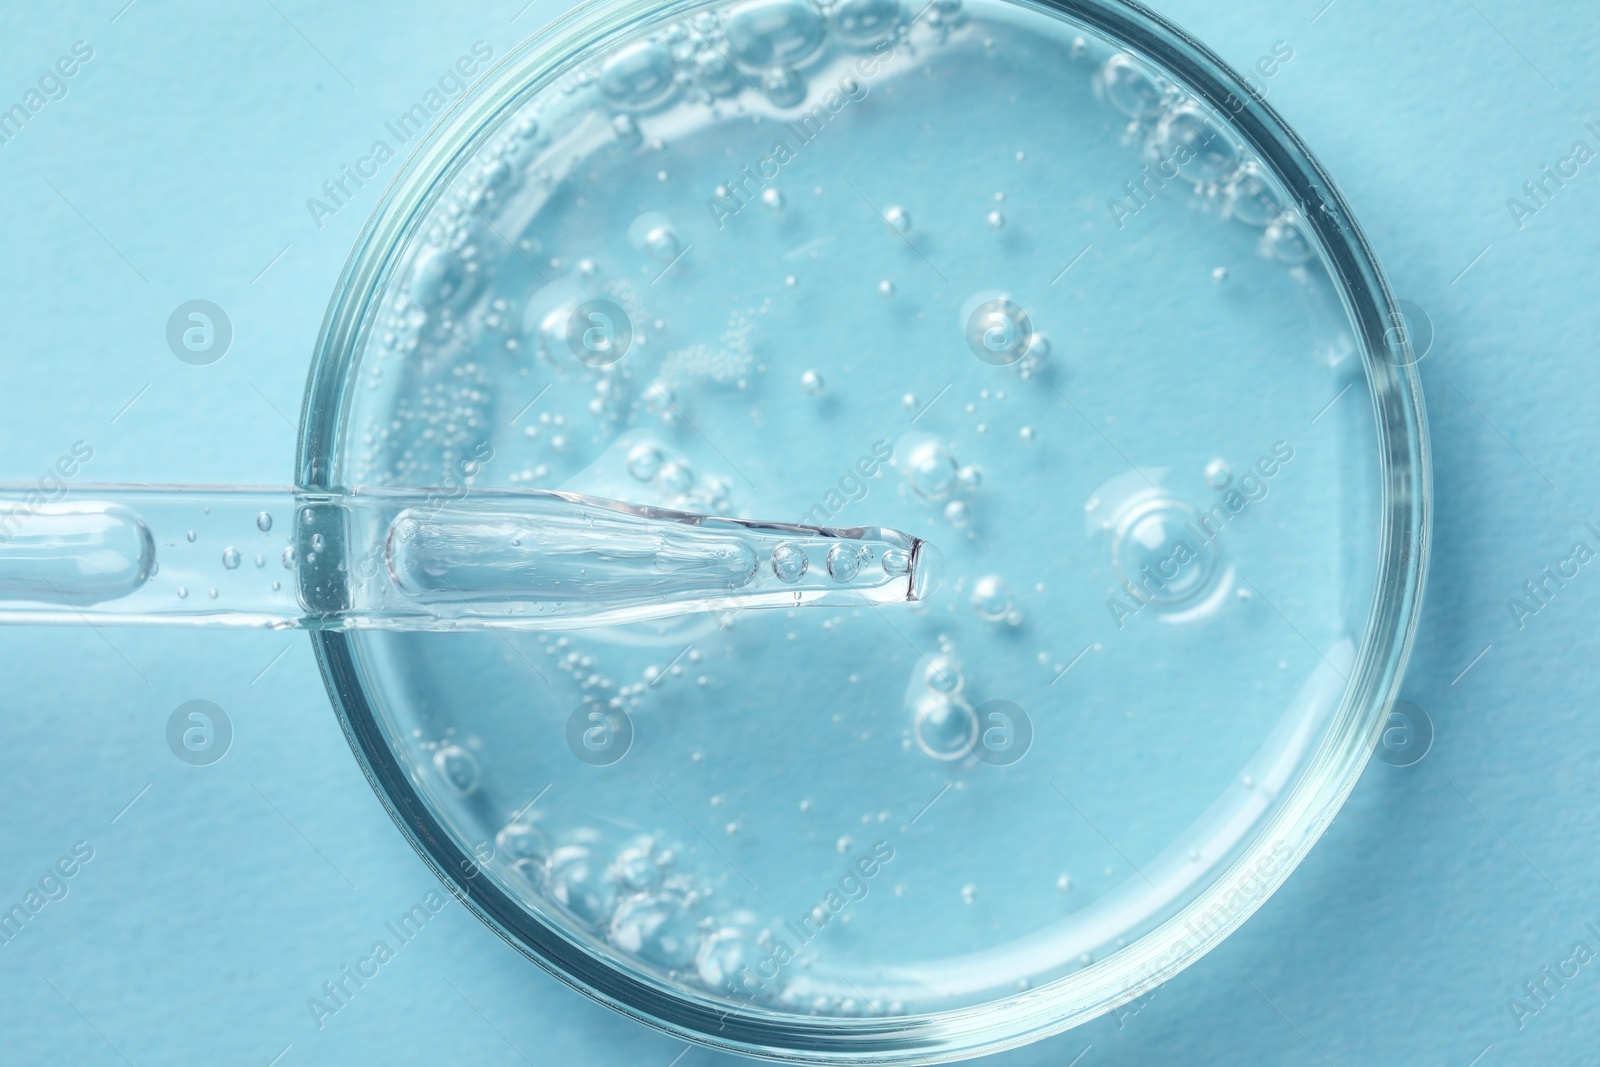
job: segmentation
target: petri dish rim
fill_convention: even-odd
[[[1166,922],[1125,948],[1067,977],[996,1002],[935,1013],[880,1019],[808,1018],[751,1008],[731,1013],[708,998],[611,966],[533,916],[476,870],[475,861],[435,815],[402,764],[394,758],[365,684],[355,636],[328,630],[311,635],[319,666],[353,753],[391,818],[443,885],[509,944],[566,984],[624,1014],[687,1040],[737,1053],[796,1063],[927,1063],[972,1057],[1027,1043],[1081,1024],[1145,993],[1193,963],[1237,928],[1280,886],[1326,829],[1363,770],[1397,690],[1414,635],[1425,581],[1431,501],[1429,456],[1420,379],[1412,360],[1393,358],[1391,325],[1402,320],[1374,255],[1330,178],[1291,128],[1222,60],[1166,19],[1128,0],[1006,0],[1013,5],[1080,25],[1171,76],[1215,112],[1229,117],[1230,129],[1285,186],[1339,293],[1363,361],[1378,439],[1379,537],[1372,605],[1340,705],[1290,791],[1230,866]],[[510,52],[447,111],[412,152],[377,204],[347,262],[326,315],[308,378],[299,436],[297,483],[309,490],[336,488],[350,391],[377,301],[426,213],[504,118],[574,65],[601,53],[645,25],[666,23],[706,5],[704,0],[593,0],[576,8]],[[1222,917],[1194,936],[1191,921],[1220,909]],[[1289,854],[1258,875],[1258,862],[1286,847]]]

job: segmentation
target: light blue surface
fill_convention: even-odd
[[[1505,201],[1600,126],[1600,17],[1580,3],[1534,12],[1506,2],[1314,3],[1164,4],[1162,10],[1242,69],[1285,40],[1296,55],[1269,84],[1270,97],[1339,181],[1400,295],[1427,309],[1438,336],[1425,362],[1438,501],[1428,608],[1405,692],[1437,722],[1435,749],[1412,769],[1374,765],[1313,857],[1242,931],[1139,1008],[1000,1059],[1022,1065],[1082,1064],[1205,1063],[1521,1063],[1581,1061],[1600,1037],[1600,964],[1587,965],[1519,1028],[1506,1002],[1581,940],[1600,950],[1595,816],[1600,735],[1586,721],[1598,693],[1590,566],[1519,629],[1505,600],[1566,555],[1599,515],[1591,351],[1599,329],[1600,159],[1587,165],[1519,230]],[[528,964],[452,901],[319,1031],[304,1001],[385,935],[385,924],[438,888],[382,812],[341,737],[303,635],[8,629],[0,651],[5,677],[0,903],[17,901],[80,839],[95,855],[0,954],[5,1062],[154,1063],[558,1062],[668,1065],[684,1046],[590,1004]],[[501,53],[562,9],[558,3],[485,5],[466,11],[415,3],[368,16],[278,0],[215,13],[207,5],[114,2],[0,19],[0,100],[9,105],[79,39],[95,55],[0,153],[7,214],[5,383],[0,399],[0,478],[31,481],[81,439],[95,450],[80,480],[279,483],[289,478],[305,366],[333,283],[378,188],[372,185],[318,230],[304,204],[479,39]],[[227,707],[238,732],[226,761],[200,770],[173,760],[163,736],[171,708],[198,696]],[[174,360],[162,336],[172,308],[199,296],[227,307],[236,335],[227,359],[202,369]],[[695,1048],[679,1064],[719,1058]]]

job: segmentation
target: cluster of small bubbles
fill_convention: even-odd
[[[801,376],[801,385],[806,394],[813,397],[822,395],[826,387],[825,382],[821,374],[813,369],[808,369]]]
[[[860,568],[861,556],[859,548],[854,543],[840,542],[835,544],[829,549],[826,560],[829,575],[838,582],[849,582],[855,578]]]
[[[1207,483],[1213,489],[1224,489],[1232,480],[1232,471],[1226,461],[1220,458],[1215,458],[1208,463],[1204,470],[1204,476]]]
[[[477,758],[465,748],[454,744],[447,744],[436,750],[433,756],[433,767],[447,789],[457,796],[466,797],[476,792],[481,781],[481,769]]]
[[[883,214],[886,225],[895,233],[902,235],[909,233],[912,223],[911,216],[905,208],[897,205],[887,207]]]
[[[779,580],[788,583],[798,582],[806,572],[808,567],[808,559],[804,549],[790,542],[782,542],[773,549],[771,556],[771,567],[774,574]]]
[[[1006,223],[1005,217],[999,210],[992,210],[986,217],[986,222],[990,228],[997,231],[1003,229]]]
[[[259,530],[263,532],[268,532],[272,529],[273,521],[272,517],[267,511],[261,511],[256,518],[256,525]]]
[[[230,546],[224,549],[222,556],[222,562],[225,568],[230,570],[239,568],[241,561],[241,554],[234,548]]]
[[[715,930],[703,940],[694,960],[696,974],[704,986],[714,992],[722,993],[734,988],[739,975],[757,962],[759,951],[757,939],[748,930],[732,925]]]
[[[661,884],[662,876],[661,868],[653,855],[648,842],[642,842],[623,849],[618,854],[613,864],[616,880],[621,887],[634,892],[646,892],[654,890]]]
[[[610,923],[609,935],[614,944],[645,962],[669,971],[685,968],[695,961],[700,945],[700,935],[692,901],[682,893],[664,890],[659,892],[639,893],[625,899],[616,909]]]
[[[1005,619],[1013,607],[1012,594],[1008,585],[999,576],[985,575],[974,582],[970,596],[970,602],[980,617],[988,621],[1000,621]]]

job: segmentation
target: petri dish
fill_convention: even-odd
[[[1018,1045],[1084,1022],[1159,985],[1217,944],[1269,896],[1313,845],[1360,774],[1399,683],[1422,593],[1428,508],[1427,448],[1415,359],[1377,265],[1331,181],[1253,86],[1152,12],[1108,0],[840,0],[586,5],[512,53],[419,144],[359,241],[329,310],[307,391],[297,482],[307,488],[449,486],[456,495],[531,487],[796,526],[903,529],[938,550],[944,578],[906,602],[722,611],[547,632],[315,632],[311,638],[353,750],[397,824],[436,874],[501,937],[576,989],[646,1023],[703,1045],[789,1062],[902,1063],[957,1059]],[[762,582],[778,589],[804,568],[905,567],[904,559],[776,549],[758,559]]]

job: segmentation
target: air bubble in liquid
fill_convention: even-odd
[[[481,770],[476,757],[464,748],[453,744],[441,747],[434,753],[433,762],[434,768],[448,790],[458,796],[468,796],[477,790],[481,779]]]
[[[610,925],[610,937],[614,944],[644,961],[667,970],[676,970],[687,966],[694,961],[700,945],[700,937],[695,916],[688,903],[678,894],[665,892],[634,895],[618,905]]]
[[[898,576],[906,574],[909,568],[909,559],[906,552],[897,548],[885,549],[881,559],[881,565],[885,573],[891,576]]]
[[[725,56],[715,49],[708,48],[701,51],[695,58],[695,70],[701,81],[713,94],[725,94],[736,88],[740,83],[738,72]]]
[[[661,882],[661,870],[652,856],[648,847],[639,846],[625,849],[619,853],[613,867],[617,881],[622,887],[635,892],[653,891]]]
[[[803,549],[789,542],[782,542],[772,550],[771,564],[774,575],[781,581],[788,583],[797,582],[806,572],[808,565],[808,559]]]
[[[833,579],[840,582],[848,582],[856,577],[860,566],[860,554],[857,545],[841,542],[831,546],[827,555],[827,569]]]
[[[1152,79],[1142,71],[1129,56],[1119,53],[1109,58],[1098,76],[1098,82],[1108,102],[1117,110],[1130,118],[1139,119],[1150,117],[1161,109],[1162,92]]]
[[[1289,217],[1281,217],[1269,225],[1263,235],[1261,245],[1264,252],[1275,260],[1290,265],[1304,264],[1313,258],[1314,250],[1297,224]]]
[[[964,684],[964,677],[958,664],[947,656],[938,656],[929,662],[923,673],[923,683],[932,691],[947,695],[960,692]]]
[[[1230,482],[1232,478],[1232,472],[1225,460],[1218,458],[1212,460],[1206,465],[1204,473],[1206,482],[1211,488],[1218,489],[1225,488]]]
[[[702,984],[712,991],[720,993],[742,988],[737,979],[747,968],[756,963],[761,953],[754,937],[744,930],[734,927],[725,927],[715,931],[703,941],[695,959],[696,972]]]
[[[687,493],[693,485],[694,477],[692,469],[685,463],[674,460],[666,463],[659,468],[659,479],[662,487],[670,492],[678,494]]]
[[[408,294],[418,307],[431,311],[447,305],[467,291],[468,271],[460,255],[454,250],[437,246],[428,246],[418,254],[414,263]]]
[[[1186,105],[1171,112],[1162,119],[1155,136],[1152,147],[1159,161],[1175,161],[1182,149],[1187,149],[1188,161],[1179,168],[1180,173],[1191,182],[1198,183],[1223,180],[1233,174],[1240,162],[1240,152],[1236,144],[1204,113],[1192,105]]]
[[[912,222],[910,214],[901,206],[895,205],[887,208],[884,212],[884,219],[893,232],[904,235],[910,231]]]
[[[637,480],[647,482],[656,476],[662,465],[662,456],[660,450],[651,444],[639,444],[630,450],[627,459],[627,468],[631,476]]]
[[[730,9],[723,20],[723,30],[732,58],[751,67],[765,67],[775,64],[794,63],[810,55],[823,43],[825,32],[821,16],[815,6],[807,0],[749,0]]]
[[[994,230],[999,230],[1003,229],[1006,223],[1006,219],[1002,213],[996,210],[991,212],[986,216],[986,220],[989,227]]]
[[[809,396],[819,396],[825,391],[825,382],[822,376],[815,370],[806,370],[801,377],[802,388]]]
[[[1218,556],[1214,540],[1201,532],[1196,511],[1180,502],[1154,498],[1136,506],[1119,524],[1113,539],[1113,562],[1120,577],[1134,588],[1141,600],[1168,605],[1180,604],[1195,598],[1209,586],[1217,568]]]
[[[954,500],[948,503],[943,511],[945,519],[952,527],[963,528],[969,523],[969,510],[967,505],[964,501]]]
[[[650,257],[660,263],[670,263],[681,251],[681,243],[675,230],[668,226],[658,226],[649,230],[644,239],[644,247]]]
[[[968,754],[977,740],[980,721],[971,706],[960,696],[930,693],[917,702],[913,719],[913,731],[917,744],[927,755],[942,761],[959,759]]]
[[[256,518],[256,524],[259,530],[263,532],[267,532],[271,530],[273,524],[273,520],[270,514],[265,511],[261,511]]]
[[[937,442],[926,442],[915,449],[907,460],[906,475],[913,489],[926,499],[936,500],[947,496],[956,480],[958,468],[955,460],[949,451]]]
[[[1226,188],[1226,202],[1228,213],[1242,222],[1255,227],[1266,227],[1282,213],[1282,208],[1269,180],[1259,165],[1253,161],[1246,161]]]
[[[616,905],[617,886],[609,866],[595,850],[583,845],[569,845],[556,849],[549,861],[547,891],[552,900],[570,916],[589,929],[598,929],[608,921]]]
[[[761,78],[761,88],[770,101],[779,107],[791,107],[803,101],[806,95],[806,84],[801,75],[792,68],[784,66],[773,66],[763,72]]]
[[[780,213],[785,208],[785,199],[781,191],[775,188],[766,188],[761,195],[761,201],[766,208],[774,214]]]
[[[830,13],[834,31],[839,37],[856,46],[874,45],[891,37],[895,32],[902,16],[902,9],[898,0],[839,0]]]
[[[1005,618],[1012,608],[1012,595],[1008,585],[997,576],[990,575],[979,578],[973,585],[970,600],[973,607],[982,618],[989,621],[999,621]]]
[[[673,74],[674,66],[670,52],[661,43],[641,41],[621,48],[604,62],[599,75],[599,87],[603,96],[614,105],[632,109],[646,108],[663,100],[674,88]]]
[[[519,861],[535,861],[542,864],[549,854],[549,842],[543,833],[533,825],[523,822],[514,822],[501,829],[495,839],[496,852],[509,863],[514,864]]]
[[[240,566],[241,560],[241,555],[236,549],[230,546],[225,549],[222,555],[222,563],[226,569],[236,569]]]
[[[956,477],[957,484],[965,491],[974,491],[980,488],[982,483],[982,474],[980,468],[972,465],[967,465],[958,469]]]
[[[637,144],[642,138],[642,134],[637,124],[631,116],[625,114],[616,116],[612,121],[612,127],[619,141],[629,145]]]

